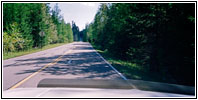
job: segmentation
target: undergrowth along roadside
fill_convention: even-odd
[[[28,54],[29,54],[41,51],[56,47],[61,46],[67,43],[58,43],[56,44],[52,44],[45,46],[42,48],[34,48],[22,51],[14,52],[3,53],[3,60],[6,60],[7,59],[16,57],[21,56]]]
[[[123,60],[117,58],[108,51],[106,50],[100,50],[97,46],[92,44],[92,45],[97,52],[101,54],[104,58],[105,59],[114,67],[128,79],[141,80],[147,81],[162,82],[169,83],[178,84],[176,80],[175,80],[170,76],[166,75],[166,76],[161,73],[151,73],[145,68],[144,67],[132,62]]]

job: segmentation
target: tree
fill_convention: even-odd
[[[36,47],[41,47],[52,43],[63,42],[67,43],[73,41],[72,36],[71,26],[65,23],[63,17],[60,16],[60,9],[58,8],[58,4],[55,5],[54,10],[50,10],[49,4],[41,3],[4,3],[3,6],[3,32],[5,33],[3,37],[4,37],[4,51],[7,52],[11,52],[28,49]],[[10,41],[12,40],[16,40],[18,42]],[[13,31],[17,29],[17,32]],[[39,34],[43,32],[43,35]],[[18,40],[15,39],[20,39]]]
[[[101,4],[99,9],[95,16],[93,23],[90,23],[86,28],[87,40],[101,49],[109,51],[113,55],[119,59],[131,62],[136,64],[147,70],[147,72],[154,73],[158,73],[158,75],[162,77],[162,81],[171,80],[169,79],[176,80],[171,82],[176,83],[190,85],[194,85],[194,72],[195,68],[194,55],[195,29],[194,16],[195,4],[174,4],[151,4],[153,3],[145,4],[147,3],[140,4],[132,3],[134,4],[124,3],[114,3],[112,4]],[[182,73],[190,73],[187,75]],[[179,15],[181,17],[175,17]]]
[[[79,27],[77,26],[76,25],[74,21],[72,21],[72,28],[74,39],[74,41],[79,41]]]
[[[73,33],[70,23],[67,23],[66,26],[67,32],[67,36],[66,36],[68,40],[68,42],[73,42]]]

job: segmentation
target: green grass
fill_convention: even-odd
[[[34,48],[27,50],[16,52],[3,53],[3,60],[6,60],[7,59],[16,57],[24,55],[33,53],[45,50],[59,46],[66,44],[64,43],[58,43],[56,44],[52,44],[45,46],[42,48]]]
[[[109,52],[107,50],[103,51],[99,49],[95,46],[93,44],[93,46],[96,50],[99,53],[113,66],[128,79],[143,80],[147,81],[164,82],[170,83],[171,81],[168,77],[168,79],[160,76],[163,76],[159,73],[153,73],[152,71],[152,73],[147,70],[149,69],[144,68],[144,67],[134,63],[132,63],[128,61],[121,60],[117,58],[116,58]]]

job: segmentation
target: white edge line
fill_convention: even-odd
[[[124,76],[117,70],[107,61],[95,50],[91,44],[90,44],[93,49],[96,53],[98,55],[111,67],[116,73],[117,71],[117,75],[118,74],[125,80],[126,80],[128,79]]]

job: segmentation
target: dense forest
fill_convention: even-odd
[[[49,4],[39,3],[4,3],[3,6],[3,49],[4,53],[9,52],[13,52],[30,49],[31,48],[40,48],[44,46],[49,44],[60,43],[68,43],[73,41],[73,35],[72,28],[70,24],[71,23],[65,23],[63,16],[60,15],[60,8],[59,10],[58,5],[57,3],[51,11]]]
[[[72,28],[74,41],[82,41],[80,36],[80,32],[79,27],[74,23],[76,22],[72,21]]]
[[[83,40],[88,41],[97,46],[99,49],[108,51],[116,57],[123,60],[131,62],[140,66],[150,73],[160,73],[158,74],[162,79],[166,80],[166,78],[173,78],[177,84],[194,85],[195,83],[195,3],[188,3],[184,4],[180,3],[160,3],[156,4],[152,3],[136,3],[129,4],[125,3],[114,3],[112,4],[101,4],[99,8],[95,17],[94,21],[86,26],[86,28],[82,32],[84,33]]]

